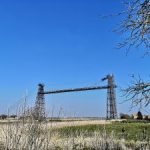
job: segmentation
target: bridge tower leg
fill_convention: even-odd
[[[45,104],[44,89],[44,85],[43,84],[39,84],[38,87],[38,91],[35,104],[35,116],[34,114],[35,119],[41,121],[45,120]]]
[[[107,90],[107,117],[106,115],[107,119],[116,119],[117,117],[117,113],[116,100],[116,96],[115,85],[114,76],[112,75],[107,75],[108,85],[109,88]]]

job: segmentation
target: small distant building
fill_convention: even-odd
[[[132,115],[133,117],[133,119],[137,119],[138,115],[137,117],[137,113]]]

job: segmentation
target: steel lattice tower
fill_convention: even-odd
[[[35,104],[35,119],[40,120],[38,121],[43,121],[45,118],[45,104],[44,89],[44,84],[38,84],[38,91]]]
[[[107,104],[106,108],[107,106],[106,118],[109,119],[115,119],[117,118],[117,114],[116,101],[116,94],[115,90],[116,84],[115,86],[114,76],[112,75],[107,75],[106,77],[101,80],[108,80],[108,84],[107,95]]]

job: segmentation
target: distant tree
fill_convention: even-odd
[[[118,31],[120,33],[125,34],[126,37],[123,42],[119,43],[118,48],[127,47],[127,51],[128,50],[133,46],[138,47],[141,45],[142,45],[146,48],[146,52],[148,52],[150,48],[150,0],[130,0],[128,3],[126,0],[125,5],[126,6],[125,10],[121,13],[118,14],[124,14],[125,16],[121,23],[120,27],[115,31]]]
[[[3,114],[1,116],[0,114],[0,118],[4,120],[5,119],[7,118],[7,115]]]
[[[137,114],[137,119],[142,120],[143,118],[143,116],[141,112],[139,110]]]

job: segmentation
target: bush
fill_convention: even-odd
[[[10,118],[14,118],[14,119],[18,116],[16,115],[10,115]]]
[[[132,119],[130,115],[121,113],[120,115],[120,119]]]

